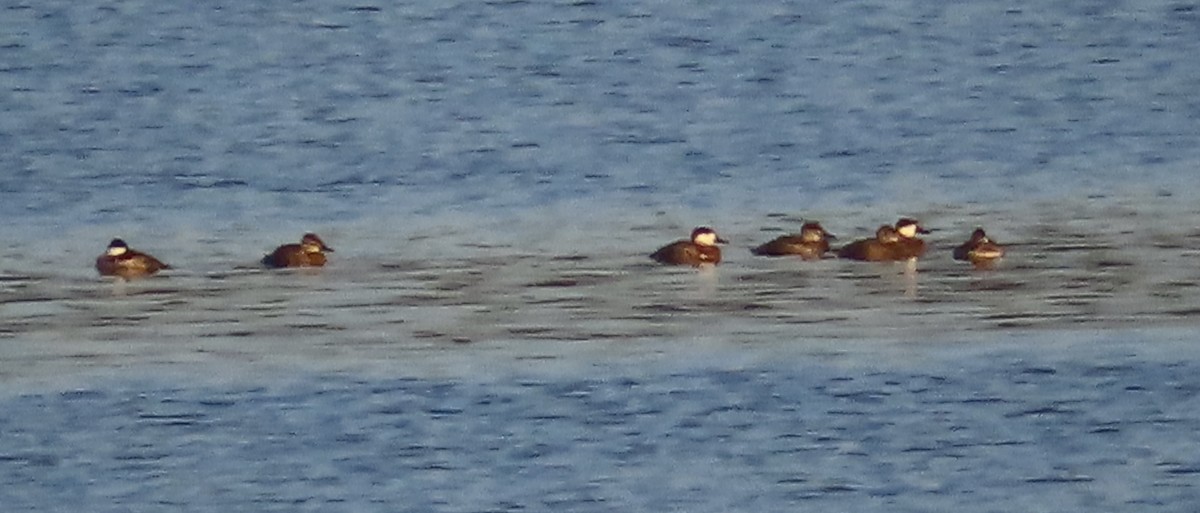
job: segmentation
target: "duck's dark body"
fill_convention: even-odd
[[[879,262],[900,260],[900,238],[893,227],[886,225],[878,227],[875,237],[855,241],[841,248],[838,252],[838,257],[853,260]]]
[[[705,264],[718,264],[721,260],[721,251],[719,247],[698,245],[689,240],[679,240],[661,248],[649,256],[659,263],[674,265],[682,265],[699,266]]]
[[[268,267],[276,268],[297,267],[320,267],[325,265],[327,261],[327,257],[321,252],[310,253],[305,251],[300,244],[287,244],[279,247],[262,259],[262,263]]]
[[[300,243],[286,244],[280,246],[263,258],[262,262],[265,266],[275,268],[298,267],[321,267],[326,264],[327,258],[324,253],[335,251],[329,247],[315,234],[310,233],[304,235]]]
[[[900,261],[902,260],[917,259],[924,256],[927,250],[927,245],[924,240],[917,238],[908,238],[902,237],[896,243],[894,248],[892,248],[893,252],[894,260]]]
[[[823,257],[830,249],[829,239],[836,238],[822,228],[819,223],[811,222],[804,225],[800,234],[782,236],[763,244],[751,250],[753,254],[761,256],[798,256],[805,260],[817,260]]]

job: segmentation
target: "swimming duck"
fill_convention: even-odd
[[[717,244],[723,244],[728,242],[718,237],[715,231],[706,227],[699,227],[694,229],[689,240],[680,240],[667,245],[650,255],[650,258],[663,264],[699,266],[705,264],[718,264],[721,260],[721,252]]]
[[[830,249],[829,240],[837,239],[834,235],[830,234],[817,222],[808,222],[803,225],[799,234],[781,236],[769,242],[763,244],[751,250],[753,254],[761,256],[774,256],[797,255],[806,260],[818,260]]]
[[[855,241],[841,248],[837,254],[841,258],[864,261],[889,261],[900,260],[897,255],[900,249],[901,236],[893,226],[883,225],[877,229],[875,237]]]
[[[953,256],[954,260],[968,261],[978,267],[984,267],[992,264],[1004,255],[1004,248],[988,237],[982,228],[976,228],[968,241],[954,249]]]
[[[895,231],[899,235],[900,239],[895,251],[896,260],[902,260],[915,259],[923,256],[926,251],[926,242],[916,236],[919,234],[928,234],[930,231],[922,227],[917,220],[909,218],[900,218],[895,225]]]
[[[132,249],[121,239],[115,238],[109,244],[106,251],[96,259],[95,267],[101,276],[117,276],[127,280],[151,275],[163,269],[170,269],[170,266],[151,256]]]
[[[317,267],[324,266],[327,260],[324,252],[335,252],[328,246],[314,233],[305,233],[299,244],[286,244],[280,246],[262,259],[262,263],[268,267],[276,268],[295,267]]]

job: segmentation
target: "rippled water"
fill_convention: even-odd
[[[1178,2],[1124,2],[900,4],[867,2],[489,2],[334,5],[274,2],[204,4],[15,2],[0,7],[0,234],[0,433],[0,501],[9,510],[517,511],[522,510],[987,510],[1004,511],[1187,510],[1196,500],[1195,330],[1200,311],[1197,102],[1200,11]],[[903,214],[934,228],[932,254],[915,265],[755,258],[747,249],[815,218],[845,243]],[[703,223],[731,240],[720,268],[703,271],[657,267],[645,255]],[[96,277],[91,262],[116,235],[178,268],[153,279],[118,284]],[[312,229],[337,249],[329,268],[310,272],[267,272],[254,265],[263,253]],[[950,260],[948,252],[979,224],[1010,249],[999,268],[980,272]]]
[[[1057,341],[1027,335],[962,339],[951,345],[914,342],[889,346],[848,343],[644,344],[616,346],[591,342],[584,348],[534,342],[442,351],[439,358],[416,352],[367,372],[315,373],[244,366],[236,377],[180,373],[109,377],[69,391],[28,393],[3,399],[0,497],[10,509],[124,510],[135,504],[149,509],[308,511],[686,510],[721,511],[787,507],[881,511],[929,511],[983,504],[986,511],[1051,511],[1103,509],[1184,511],[1197,501],[1197,465],[1191,450],[1197,428],[1196,350],[1191,333],[1166,332],[1059,336]]]

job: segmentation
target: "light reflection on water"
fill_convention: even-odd
[[[217,262],[198,262],[196,272],[175,261],[180,270],[147,280],[123,283],[72,275],[10,273],[4,277],[7,348],[25,357],[4,362],[4,375],[36,374],[40,365],[61,365],[51,347],[93,341],[117,341],[139,349],[105,357],[132,364],[149,351],[160,359],[190,359],[210,345],[234,344],[238,351],[207,354],[202,358],[278,358],[272,340],[288,340],[290,359],[313,350],[315,358],[369,359],[416,344],[442,347],[510,340],[585,341],[616,343],[627,340],[704,337],[724,340],[921,339],[948,334],[1018,329],[1062,329],[1189,325],[1200,313],[1200,272],[1190,263],[1198,251],[1194,232],[1173,230],[1191,211],[1159,207],[1162,224],[1147,225],[1148,215],[1114,215],[1105,208],[1059,207],[999,213],[987,226],[1010,252],[996,270],[977,270],[949,259],[949,251],[970,229],[938,226],[956,217],[954,212],[928,213],[926,224],[940,229],[930,236],[934,250],[916,265],[859,263],[832,259],[816,262],[752,257],[744,247],[773,235],[774,227],[749,234],[734,224],[722,232],[735,238],[720,268],[704,270],[658,267],[644,255],[683,229],[673,226],[618,233],[597,246],[585,230],[561,230],[526,246],[475,244],[472,237],[419,240],[428,253],[455,255],[434,259],[409,259],[367,246],[356,252],[355,243],[386,244],[363,233],[340,241],[330,268],[274,273],[238,265],[221,271]],[[834,216],[825,225],[836,225],[845,243],[856,237],[854,229]],[[515,239],[534,241],[519,225],[508,228]],[[8,260],[8,270],[25,267],[19,258]],[[183,253],[200,255],[202,246],[187,246]]]

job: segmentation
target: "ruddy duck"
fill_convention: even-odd
[[[895,231],[899,235],[900,239],[896,248],[896,260],[902,260],[915,259],[923,256],[926,251],[926,242],[918,237],[917,239],[917,234],[928,234],[930,231],[922,227],[917,220],[909,218],[900,218],[895,225]]]
[[[982,228],[976,228],[968,241],[954,249],[953,256],[954,260],[968,261],[978,267],[985,267],[991,265],[1004,255],[1004,248],[988,237]]]
[[[706,227],[699,227],[692,231],[690,240],[680,240],[667,245],[650,255],[652,259],[663,264],[700,266],[704,264],[718,264],[721,260],[721,252],[717,244],[723,244],[728,242],[718,237],[715,231]]]
[[[802,227],[799,235],[785,235],[763,244],[751,250],[753,254],[761,256],[774,256],[797,255],[806,260],[818,260],[830,249],[829,240],[835,240],[835,236],[829,233],[817,222],[807,222]]]
[[[328,246],[314,233],[305,233],[299,244],[287,244],[280,246],[262,259],[262,263],[268,267],[276,268],[295,267],[317,267],[324,266],[327,260],[324,252],[335,252]]]
[[[151,275],[163,269],[170,269],[170,266],[151,256],[132,249],[121,239],[117,238],[112,240],[104,253],[96,259],[95,267],[101,276],[117,276],[127,280]]]
[[[901,240],[901,236],[895,228],[889,225],[882,225],[877,229],[876,236],[872,238],[858,240],[843,247],[838,251],[838,257],[863,261],[889,261],[902,260],[898,256]]]

